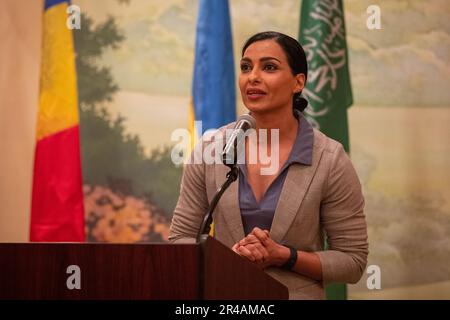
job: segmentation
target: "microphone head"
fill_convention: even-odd
[[[222,154],[222,163],[232,168],[237,164],[238,154],[239,149],[238,144],[242,145],[243,141],[242,137],[244,137],[246,131],[250,129],[256,129],[256,122],[254,118],[249,114],[244,114],[237,119],[236,124],[233,130],[224,147]],[[242,156],[242,154],[239,155]]]
[[[240,116],[239,116],[236,122],[236,126],[237,126],[243,121],[249,124],[247,125],[245,125],[245,129],[243,130],[251,129],[249,128],[255,129],[256,127],[256,122],[254,118],[249,114],[244,114]]]

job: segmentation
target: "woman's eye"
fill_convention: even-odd
[[[274,65],[272,64],[268,64],[264,66],[264,70],[270,71],[274,71],[278,68]]]
[[[250,70],[251,69],[249,65],[247,64],[241,64],[241,70],[242,72],[246,72]]]

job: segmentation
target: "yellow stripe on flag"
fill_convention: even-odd
[[[78,106],[76,86],[76,78],[73,41],[72,32],[66,26],[67,12],[66,14],[67,4],[66,2],[47,8],[44,14],[43,28],[44,32],[43,37],[43,46],[41,70],[39,107],[37,131],[37,140],[74,126],[79,123],[78,116]]]
[[[191,139],[190,141],[190,145],[191,151],[193,150],[198,140],[197,133],[198,132],[196,127],[195,126],[195,117],[193,103],[191,98],[191,100],[189,106],[189,115],[188,113],[189,120],[188,118],[189,123],[188,127],[190,134]]]

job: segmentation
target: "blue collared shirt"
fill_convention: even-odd
[[[250,233],[254,227],[258,227],[262,229],[270,230],[274,216],[275,211],[288,170],[289,166],[295,163],[311,166],[312,162],[312,156],[314,137],[313,129],[304,116],[300,112],[296,112],[296,116],[299,122],[296,140],[292,148],[289,156],[287,160],[280,170],[277,176],[266,191],[258,204],[252,189],[248,182],[246,164],[238,164],[239,168],[239,203],[245,235]]]

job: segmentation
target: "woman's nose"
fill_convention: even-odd
[[[251,72],[250,73],[248,78],[250,83],[256,82],[260,81],[260,73],[258,69],[257,68],[253,68]]]

